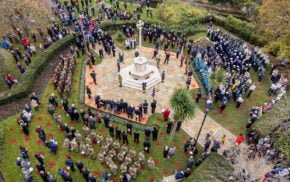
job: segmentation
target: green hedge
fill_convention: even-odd
[[[228,177],[232,176],[234,170],[230,163],[222,156],[217,153],[214,152],[210,154],[210,156],[205,159],[198,168],[195,169],[189,177],[184,181],[189,182],[219,182],[230,181]]]
[[[290,111],[289,93],[284,97],[275,105],[273,107],[270,111],[266,113],[254,123],[250,129],[251,130],[257,131],[260,136],[263,137],[264,137],[272,133],[283,121],[285,119],[288,117],[289,117]]]
[[[157,129],[161,128],[157,125],[151,125],[145,124],[134,122],[131,121],[125,118],[123,118],[119,116],[112,113],[110,115],[110,120],[116,123],[121,124],[125,126],[128,124],[126,123],[131,123],[133,128],[140,130],[144,130],[143,131],[146,129],[150,129],[149,130],[153,131],[154,128],[159,128]],[[108,114],[108,113],[97,109],[90,106],[87,107],[90,107],[94,112],[95,113],[100,113],[104,115]]]
[[[256,45],[261,46],[265,45],[265,42],[259,39],[255,26],[245,21],[243,21],[231,16],[229,16],[226,18],[224,18],[216,16],[213,16],[212,15],[214,24],[215,24],[222,27],[228,31],[232,33],[250,43]]]
[[[7,90],[1,93],[0,94],[0,105],[2,105],[10,102],[14,100],[20,99],[25,97],[31,93],[33,86],[33,84],[35,80],[46,66],[48,62],[50,62],[54,57],[56,55],[74,41],[74,37],[73,35],[69,35],[56,42],[42,52],[38,54],[35,58],[33,58],[32,62],[29,67],[26,71],[22,76],[17,85],[11,90]]]
[[[3,157],[3,149],[4,135],[3,130],[4,129],[0,128],[0,163],[2,161]]]
[[[206,22],[207,21],[207,17],[205,16],[202,16],[192,19],[189,24],[189,22],[184,22],[183,24],[177,25],[170,25],[165,23],[161,21],[155,20],[145,20],[144,23],[148,25],[159,25],[163,30],[168,31],[180,31],[186,34],[193,34],[202,32],[206,32],[206,29],[202,24]],[[130,21],[119,21],[105,22],[101,24],[96,25],[97,27],[102,29],[106,31],[115,30],[122,30],[123,25],[128,26],[134,27],[135,29],[137,21],[136,20],[132,20]]]

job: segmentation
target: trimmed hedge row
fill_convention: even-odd
[[[4,137],[4,133],[2,128],[0,128],[0,163],[2,161],[3,157],[3,145]]]
[[[0,105],[6,104],[12,101],[23,98],[30,94],[32,90],[34,81],[46,66],[48,62],[50,62],[54,57],[56,55],[74,41],[74,36],[72,35],[67,35],[67,36],[60,40],[56,42],[39,54],[34,58],[33,58],[32,62],[29,67],[26,71],[22,76],[17,85],[11,90],[7,90],[1,93],[0,94]]]
[[[278,128],[279,126],[283,121],[285,119],[288,117],[289,117],[290,111],[290,105],[289,100],[290,94],[288,94],[285,96],[275,105],[273,107],[270,111],[266,113],[254,123],[250,129],[256,131],[261,136],[259,137],[264,137],[271,134],[274,130]]]
[[[228,16],[227,18],[224,18],[216,16],[212,16],[213,18],[213,23],[217,25],[222,27],[228,31],[243,39],[248,42],[254,45],[263,46],[267,43],[263,41],[257,36],[258,34],[255,32],[257,31],[255,27],[251,24],[244,21],[238,19],[232,16]]]
[[[110,115],[109,113],[110,117],[110,120],[116,123],[121,124],[125,126],[128,124],[126,123],[131,123],[133,128],[140,130],[141,130],[145,131],[143,130],[148,129],[152,131],[153,131],[154,127],[155,128],[159,129],[160,127],[157,125],[148,125],[140,123],[130,121],[130,120],[123,118],[117,115],[111,113]],[[88,106],[89,107],[95,112],[93,113],[102,113],[100,114],[104,115],[108,114],[108,113],[97,109],[92,107]]]
[[[148,25],[159,25],[163,30],[168,31],[180,31],[186,34],[193,34],[202,32],[206,32],[206,28],[203,26],[201,25],[207,21],[207,16],[201,16],[191,20],[190,23],[186,22],[183,23],[185,24],[175,25],[169,25],[161,21],[155,20],[145,20],[144,23]],[[123,25],[127,26],[136,27],[137,20],[131,20],[129,21],[119,21],[105,22],[101,24],[95,25],[98,27],[106,31],[115,30],[122,30]]]
[[[229,177],[233,174],[234,169],[233,168],[227,160],[222,156],[215,152],[213,152],[203,161],[199,167],[195,169],[192,173],[185,181],[188,182],[215,182],[219,181],[221,182],[225,181],[229,181]]]

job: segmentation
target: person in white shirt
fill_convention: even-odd
[[[254,83],[250,86],[249,91],[247,95],[247,98],[249,98],[254,90],[256,89],[256,84]]]
[[[242,104],[244,100],[243,99],[240,95],[237,99],[236,104],[236,108],[239,108],[241,104],[241,102]]]

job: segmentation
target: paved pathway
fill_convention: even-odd
[[[116,57],[106,54],[101,64],[97,65],[92,68],[87,67],[86,72],[86,85],[89,85],[93,93],[93,97],[97,94],[101,94],[101,98],[108,99],[120,100],[121,98],[125,100],[130,104],[137,106],[141,103],[146,99],[149,103],[152,102],[152,96],[151,96],[153,88],[147,89],[145,94],[141,91],[126,87],[119,87]],[[165,56],[162,52],[162,57],[159,72],[165,70],[166,74],[164,83],[160,83],[155,86],[156,90],[156,94],[157,106],[156,111],[160,113],[163,107],[168,107],[169,103],[168,102],[169,98],[172,94],[176,88],[180,88],[185,87],[185,77],[183,68],[179,68],[179,60],[176,59],[175,53],[171,53],[170,61],[169,64],[162,64]],[[121,65],[121,69],[129,65],[133,64],[134,50],[124,51],[124,61]],[[153,49],[149,48],[143,47],[141,52],[148,60],[147,64],[156,65],[156,61],[151,58],[153,54]],[[90,76],[91,70],[95,70],[97,77],[97,85],[94,85],[92,78]],[[88,105],[95,107],[94,100],[90,99],[86,96],[85,103]],[[198,88],[198,84],[196,82],[194,78],[192,78],[191,88]],[[120,49],[117,49],[116,54],[118,56]],[[143,123],[145,123],[148,116],[144,119]],[[95,51],[98,52],[98,46]]]
[[[103,98],[111,98],[116,100],[122,98],[131,104],[138,105],[146,98],[150,103],[152,99],[151,95],[152,89],[147,90],[146,94],[144,94],[140,91],[129,88],[123,87],[120,88],[118,85],[116,60],[113,56],[105,55],[105,57],[100,65],[94,67],[97,74],[97,85],[94,86],[89,75],[91,71],[88,67],[87,69],[86,84],[91,86],[93,93],[101,93]],[[171,53],[169,65],[165,65],[161,62],[161,70],[167,71],[165,83],[160,83],[156,89],[160,91],[156,93],[156,98],[158,102],[157,112],[160,112],[163,107],[168,107],[168,99],[173,92],[175,88],[185,87],[185,81],[184,70],[179,67],[179,61],[175,58],[175,54]],[[236,136],[208,116],[207,117],[198,141],[200,145],[204,145],[205,137],[207,133],[211,133],[211,140],[220,139],[224,133],[227,137],[227,141],[221,147],[219,151],[220,155],[225,149],[230,150],[236,145],[234,143]],[[233,167],[237,169],[245,168],[255,172],[255,174],[250,174],[254,177],[262,177],[267,171],[271,169],[271,166],[267,164],[262,158],[258,158],[254,161],[246,161],[247,156],[246,151],[247,147],[244,143],[239,146],[235,146],[241,150],[240,156],[238,157],[239,163]],[[183,122],[182,129],[189,135],[196,138],[198,132],[205,114],[198,108],[196,110],[195,117],[191,120]],[[123,51],[124,53],[125,62],[121,64],[121,68],[133,64],[134,50],[129,51]],[[148,58],[148,64],[157,64],[151,59],[152,55],[153,49],[149,48],[142,48],[142,54]],[[86,97],[86,104],[94,106],[93,100],[91,100]],[[193,77],[192,88],[199,88]],[[169,182],[175,181],[174,175],[168,177]],[[117,49],[116,55],[118,55],[119,49]]]

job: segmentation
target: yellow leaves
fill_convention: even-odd
[[[183,2],[171,1],[167,1],[169,2],[164,3],[159,6],[159,15],[160,19],[169,23],[176,24],[180,23],[183,20],[185,20],[185,18],[191,18],[196,17],[204,13],[206,13],[205,11],[198,9],[192,6],[191,4]]]

